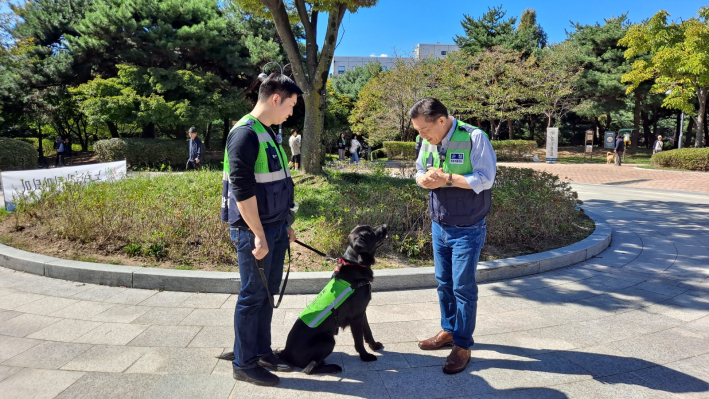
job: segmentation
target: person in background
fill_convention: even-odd
[[[337,142],[338,148],[339,160],[341,161],[345,159],[346,143],[347,145],[345,135],[344,133],[341,133],[340,137]]]
[[[190,137],[189,144],[189,158],[186,165],[186,170],[200,170],[202,165],[202,157],[203,147],[202,142],[197,136],[197,129],[193,126],[190,127],[188,132]]]
[[[61,154],[59,149],[61,145],[63,148],[63,143],[62,138],[59,134],[58,136],[56,136],[53,148],[56,150],[57,154],[55,162],[55,167],[59,166],[62,160],[61,159]]]
[[[62,161],[66,163],[68,161],[66,160],[71,160],[73,155],[72,150],[72,146],[70,141],[68,137],[64,139],[64,150],[62,156]]]
[[[352,141],[351,139],[350,148],[350,152],[352,155],[350,161],[350,163],[359,163],[359,157],[358,152],[361,145],[357,138],[357,135],[354,135]]]
[[[663,137],[660,135],[658,135],[657,140],[654,142],[653,147],[653,152],[651,153],[655,154],[663,151],[664,141],[663,142]]]
[[[291,136],[289,139],[289,144],[291,151],[291,160],[294,165],[295,170],[298,170],[301,158],[301,136],[297,134],[296,128],[291,131]]]
[[[623,139],[620,135],[617,135],[616,138],[615,152],[616,154],[616,166],[621,166],[621,159],[623,155],[625,146]]]

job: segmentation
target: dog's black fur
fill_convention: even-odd
[[[284,361],[293,366],[302,368],[304,373],[335,373],[343,371],[339,365],[325,364],[324,360],[333,352],[335,345],[335,338],[340,328],[351,327],[356,349],[362,361],[374,361],[378,358],[365,350],[364,341],[373,351],[383,348],[382,344],[374,340],[366,315],[366,310],[371,298],[371,284],[366,284],[358,288],[316,328],[310,328],[300,319],[296,320],[288,336],[285,348],[277,355]],[[348,246],[342,258],[353,265],[341,265],[339,272],[333,273],[333,277],[347,281],[353,288],[362,282],[371,283],[374,279],[371,267],[375,262],[375,251],[387,236],[388,230],[386,224],[374,228],[367,226],[358,226],[353,229],[348,238]],[[225,359],[233,359],[233,353],[228,353],[219,357]]]

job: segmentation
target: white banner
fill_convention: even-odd
[[[5,208],[10,211],[14,210],[14,197],[34,193],[39,196],[42,191],[42,187],[48,184],[61,184],[67,181],[86,183],[100,181],[107,182],[121,179],[126,176],[127,169],[126,160],[116,162],[71,166],[49,169],[38,169],[0,172],[0,187],[4,196]]]
[[[551,163],[555,162],[558,158],[558,144],[559,128],[547,128],[546,154],[546,159],[547,163]]]

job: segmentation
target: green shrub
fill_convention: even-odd
[[[43,152],[44,156],[49,156],[55,154],[55,151],[53,147],[54,140],[48,139],[46,138],[42,140],[43,146]],[[17,139],[31,144],[32,144],[34,148],[38,151],[39,150],[38,139],[35,137],[26,137]]]
[[[19,140],[8,138],[4,138],[0,137],[0,170],[16,170],[33,169],[37,168],[38,162],[38,153],[32,144]]]
[[[498,160],[522,160],[524,154],[532,154],[537,149],[537,145],[536,141],[530,140],[497,140],[491,142],[497,156]]]
[[[387,141],[383,143],[383,148],[387,155],[387,158],[391,160],[393,159],[400,160],[408,160],[415,159],[417,155],[415,149],[415,142],[405,142],[391,141]]]
[[[188,146],[186,141],[177,140],[161,139],[117,138],[97,141],[94,145],[95,151],[98,157],[101,162],[108,162],[117,161],[125,159],[130,167],[161,167],[162,165],[181,168],[185,166],[188,156]]]
[[[651,159],[654,167],[661,167],[702,171],[709,171],[709,148],[685,148],[681,149],[678,149],[660,152],[653,155]]]

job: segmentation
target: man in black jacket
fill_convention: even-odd
[[[202,158],[203,146],[201,140],[197,136],[197,129],[193,126],[190,127],[188,132],[190,137],[189,146],[189,158],[186,165],[186,170],[200,170],[202,163]]]
[[[616,166],[621,166],[621,159],[623,155],[624,151],[624,143],[623,138],[619,135],[617,135],[616,138],[615,152],[616,154]]]

